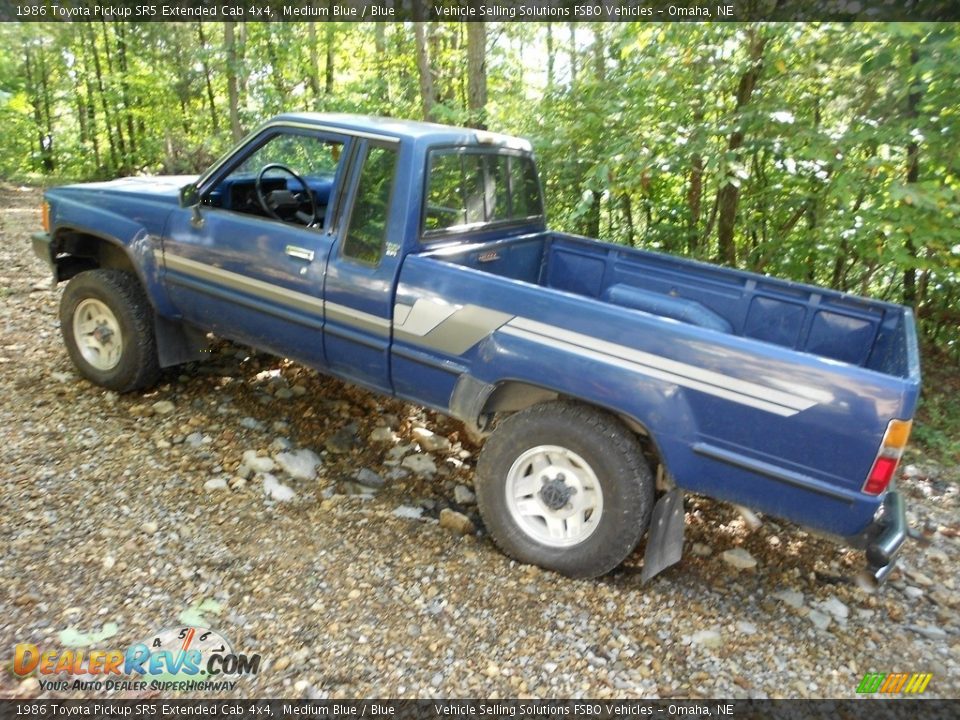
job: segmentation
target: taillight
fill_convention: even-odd
[[[49,202],[43,201],[41,205],[41,221],[44,231],[49,232],[50,230],[50,207]]]
[[[909,437],[913,421],[893,419],[889,422],[875,461],[863,487],[863,492],[872,495],[878,495],[886,490],[894,475]]]

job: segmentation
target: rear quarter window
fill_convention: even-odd
[[[491,224],[516,223],[543,216],[542,201],[535,167],[531,156],[484,150],[453,148],[430,151],[429,168],[423,213],[423,236],[426,240],[449,233],[468,231]]]

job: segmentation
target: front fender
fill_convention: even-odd
[[[169,299],[162,280],[162,245],[160,236],[151,234],[145,224],[108,209],[91,205],[68,197],[57,197],[55,191],[48,194],[51,205],[51,220],[52,230],[49,250],[50,262],[55,264],[57,255],[62,249],[62,242],[70,233],[90,236],[110,245],[127,258],[152,304],[159,314],[170,317],[176,317],[176,311]],[[165,218],[158,218],[160,229],[165,222]],[[166,217],[170,210],[164,207]]]

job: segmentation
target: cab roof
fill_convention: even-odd
[[[459,127],[426,122],[358,114],[305,112],[303,113],[287,113],[274,117],[269,123],[286,122],[294,122],[303,124],[341,128],[345,131],[350,130],[380,134],[414,142],[418,144],[460,144],[464,145],[483,144],[501,145],[527,151],[531,150],[531,144],[525,139],[472,128]]]

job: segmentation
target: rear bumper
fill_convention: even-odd
[[[866,557],[877,583],[883,583],[896,565],[896,558],[908,535],[908,528],[903,497],[894,487],[886,494],[880,515],[867,530]]]

